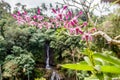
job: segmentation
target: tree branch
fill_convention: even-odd
[[[120,38],[120,35],[119,35],[114,38],[116,40]]]
[[[120,45],[120,40],[113,39],[105,33],[101,31],[100,31],[93,33],[92,36],[96,36],[100,35],[106,39],[109,44]]]
[[[75,7],[80,9],[81,8],[75,5],[72,5],[68,3],[67,5],[70,6]],[[57,4],[65,5],[66,4],[62,3],[57,2]]]
[[[90,34],[94,37],[96,37],[100,35],[101,36],[106,39],[109,44],[119,45],[118,46],[120,45],[120,40],[113,39],[105,33],[101,31],[97,31],[99,32],[96,32],[92,34]],[[70,34],[66,32],[63,34],[70,36],[81,36],[79,35],[70,35]],[[120,38],[120,35],[119,36]]]

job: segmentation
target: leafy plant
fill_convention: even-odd
[[[14,53],[18,55],[15,55],[11,54],[13,55],[8,55],[5,59],[3,66],[3,70],[4,70],[3,72],[3,76],[6,77],[13,77],[14,76],[19,78],[21,75],[27,75],[31,74],[34,68],[35,62],[33,59],[32,55],[30,55],[32,54],[24,50],[22,50],[22,49],[18,47],[14,47],[13,50]]]
[[[92,72],[90,73],[93,73],[94,76],[95,74],[98,79],[105,79],[106,76],[109,76],[109,77],[112,78],[116,77],[116,76],[110,76],[109,75],[109,73],[112,74],[118,74],[117,76],[118,78],[120,73],[120,67],[119,69],[120,65],[120,60],[115,57],[111,56],[107,54],[97,53],[95,53],[88,49],[86,49],[84,53],[86,55],[88,55],[84,57],[84,61],[82,61],[76,64],[66,64],[62,65],[62,67],[71,69],[75,70],[90,71]],[[107,75],[102,75],[105,74]],[[88,56],[90,57],[87,57]]]

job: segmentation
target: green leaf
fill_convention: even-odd
[[[93,54],[94,59],[95,58],[99,58],[103,60],[107,61],[113,64],[118,65],[120,66],[120,60],[112,56],[104,54],[97,53]]]
[[[93,67],[86,64],[65,64],[60,66],[62,66],[62,67],[74,70],[78,70],[89,71],[94,71],[94,68]],[[99,69],[100,72],[111,73],[120,74],[120,68],[119,68],[115,66],[100,66],[100,71]]]
[[[101,66],[101,71],[104,72],[109,73],[113,73],[120,74],[120,68],[119,68],[115,66]]]
[[[75,70],[79,70],[92,71],[94,70],[93,67],[86,64],[65,64],[63,65],[62,66],[62,67]]]
[[[84,57],[84,59],[88,64],[88,65],[92,66],[92,62],[90,61],[89,57],[85,56],[87,57]]]

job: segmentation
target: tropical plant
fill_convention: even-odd
[[[107,78],[111,79],[116,78],[118,78],[119,80],[120,68],[119,70],[120,64],[120,60],[115,57],[111,56],[110,57],[109,51],[106,55],[106,53],[100,53],[94,52],[89,49],[85,49],[83,52],[84,55],[87,55],[85,56],[84,57],[84,61],[81,61],[76,64],[66,64],[62,65],[62,67],[71,69],[76,70],[91,71],[92,75],[96,76],[97,79],[104,80]],[[92,78],[91,76],[90,79],[93,79],[94,77]],[[112,75],[114,76],[111,76]]]
[[[36,63],[38,59],[44,59],[42,58],[43,54],[42,55],[44,46],[49,46],[54,49],[55,53],[57,53],[61,56],[68,57],[70,53],[72,57],[72,58],[70,62],[75,63],[73,64],[68,64],[62,65],[63,67],[72,69],[85,71],[89,71],[91,76],[95,74],[94,78],[97,78],[103,80],[103,79],[119,77],[119,75],[110,76],[112,75],[110,74],[119,74],[120,72],[119,68],[120,64],[118,63],[120,63],[119,59],[115,58],[110,55],[105,53],[96,52],[94,52],[98,50],[91,51],[94,49],[91,50],[91,45],[93,38],[93,34],[95,30],[96,32],[96,28],[93,28],[93,24],[85,22],[79,22],[82,21],[78,19],[82,14],[83,12],[81,11],[74,15],[73,12],[68,9],[68,6],[65,5],[64,7],[60,9],[61,8],[55,9],[53,7],[52,11],[55,16],[53,17],[48,17],[41,15],[41,11],[38,7],[34,14],[29,14],[29,11],[24,10],[23,12],[17,11],[12,15],[18,24],[15,25],[11,27],[7,27],[4,33],[4,36],[8,45],[7,46],[7,53],[11,55],[9,59],[8,55],[4,65],[4,66],[10,63],[10,65],[6,68],[5,66],[4,68],[5,71],[12,66],[15,66],[13,72],[15,74],[10,74],[13,76],[17,76],[19,72],[23,69],[28,70],[26,74],[30,75],[29,74],[29,72],[28,67],[32,67],[33,70],[33,64],[34,62],[29,52],[31,52],[35,58]],[[18,58],[18,62],[13,63],[13,61],[17,60]],[[79,58],[79,55],[82,55],[82,59]],[[103,33],[102,32],[102,36],[105,38]],[[29,58],[32,63],[32,64],[29,61],[28,62]],[[77,60],[79,63],[75,64]],[[92,77],[86,79],[93,79]],[[68,55],[63,54],[63,53],[67,53]],[[20,60],[24,60],[21,63]],[[83,75],[79,75],[79,77],[81,76]],[[113,40],[110,39],[112,42]],[[22,66],[22,69],[21,68],[20,66]],[[45,5],[42,6],[45,7]],[[27,65],[27,67],[24,66]],[[109,40],[107,41],[110,42]]]
[[[10,77],[10,78],[14,76],[20,78],[20,75],[24,75],[22,74],[26,75],[30,75],[34,67],[34,61],[29,55],[21,54],[20,57],[16,57],[12,55],[9,55],[7,56],[3,66],[4,71],[3,72],[3,76],[6,77]]]

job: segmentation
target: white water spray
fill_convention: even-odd
[[[52,69],[50,67],[49,60],[50,56],[49,58],[49,46],[47,46],[47,54],[46,65],[46,69]]]
[[[60,76],[54,71],[53,72],[50,80],[60,80]]]
[[[48,44],[47,46],[47,52],[46,65],[46,69],[52,69],[50,66],[49,62],[50,58],[49,49],[50,51],[50,48]],[[53,70],[51,77],[51,79],[49,80],[60,80],[60,78],[59,74],[56,74],[58,73]]]

